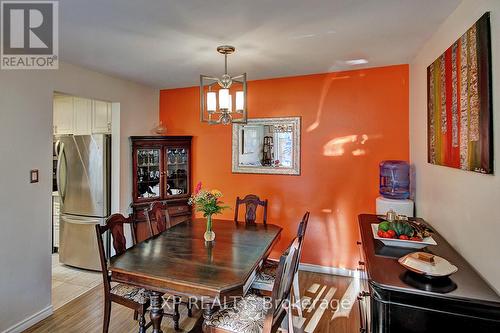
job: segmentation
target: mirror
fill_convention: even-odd
[[[283,174],[290,175],[300,175],[300,117],[287,117],[285,118],[271,118],[251,119],[245,124],[233,124],[232,165],[232,172],[237,173]]]

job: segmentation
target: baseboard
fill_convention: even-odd
[[[299,270],[317,273],[342,276],[360,278],[364,278],[365,276],[364,272],[361,271],[335,267],[323,266],[311,264],[301,263],[299,266]]]
[[[48,317],[53,314],[53,309],[52,305],[49,306],[23,320],[20,322],[3,331],[2,333],[20,333],[44,319]]]

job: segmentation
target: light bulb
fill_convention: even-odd
[[[244,109],[244,92],[242,91],[237,91],[236,94],[236,111],[238,112],[242,112]]]
[[[216,110],[217,97],[215,92],[208,92],[207,95],[207,111],[210,112],[215,112]]]
[[[219,92],[219,109],[224,110],[228,110],[229,108],[229,89],[220,89]]]

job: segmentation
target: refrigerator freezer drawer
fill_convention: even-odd
[[[96,223],[102,225],[105,219],[80,217],[64,215],[60,216],[60,232],[59,259],[61,263],[72,266],[85,269],[100,271],[101,267],[95,228]],[[105,249],[106,247],[106,240],[104,239]]]

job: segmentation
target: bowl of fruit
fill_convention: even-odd
[[[431,230],[422,224],[413,221],[403,220],[390,221],[383,221],[378,224],[371,224],[373,235],[374,238],[380,241],[385,245],[389,246],[410,248],[421,249],[429,245],[437,245],[436,241],[432,238]]]

